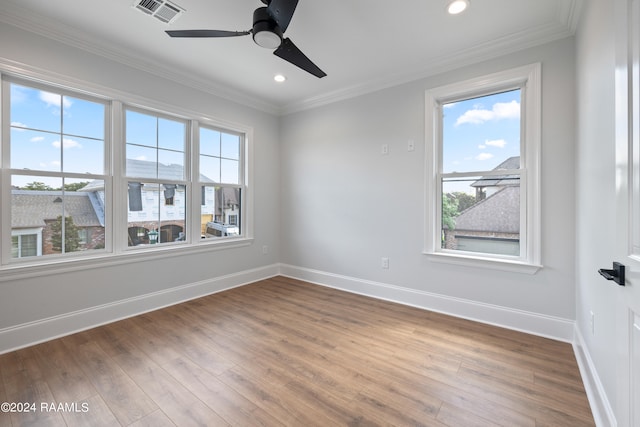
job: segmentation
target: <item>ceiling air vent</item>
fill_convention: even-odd
[[[184,9],[174,4],[164,0],[136,0],[133,5],[137,9],[165,23],[173,23],[184,11]]]

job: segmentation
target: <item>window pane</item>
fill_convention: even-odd
[[[518,176],[506,175],[502,177],[478,177],[459,179],[444,179],[442,186],[442,248],[446,249],[491,254],[520,256],[520,188]]]
[[[184,150],[185,132],[186,127],[184,123],[160,118],[158,122],[158,147],[161,148],[182,151]]]
[[[15,84],[11,84],[11,98],[10,117],[11,125],[16,126],[45,131],[60,133],[61,129],[62,105],[62,97],[57,94]]]
[[[13,175],[12,180],[11,203],[11,223],[12,233],[24,233],[24,230],[35,230],[42,235],[41,248],[36,247],[38,243],[37,234],[31,234],[37,239],[22,236],[17,239],[18,247],[13,246],[13,255],[26,256],[58,254],[104,248],[105,238],[104,226],[105,222],[103,201],[104,187],[101,181],[93,181],[45,177]]]
[[[200,181],[205,182],[220,182],[220,159],[216,157],[204,156],[200,156]]]
[[[442,152],[443,159],[442,166],[444,173],[492,170],[501,163],[503,159],[520,156],[520,133],[521,117],[520,113],[521,89],[490,95],[442,105],[442,131],[443,135]]]
[[[239,184],[239,162],[235,160],[221,159],[221,179],[223,183],[234,184]]]
[[[219,157],[220,155],[220,144],[221,136],[219,131],[214,130],[205,128],[200,128],[200,154]]]
[[[143,145],[149,147],[157,148],[157,117],[128,110],[127,109],[126,114],[126,140],[127,144]]]
[[[15,169],[24,169],[48,171],[57,171],[102,174],[104,170],[104,119],[105,105],[71,97],[12,84],[11,89],[11,131],[10,135],[11,167]]]
[[[182,121],[171,120],[151,115],[127,111],[126,132],[127,136],[126,153],[127,162],[126,173],[128,177],[137,177],[164,178],[174,180],[185,180],[184,170],[185,158],[186,123]]]
[[[222,133],[221,150],[221,157],[238,160],[240,152],[240,137],[237,135]]]
[[[64,138],[63,149],[63,172],[79,173],[104,174],[104,141],[78,137]]]
[[[184,154],[185,153],[165,150],[158,150],[158,160],[159,164],[158,173],[158,178],[164,178],[174,180],[184,180]]]
[[[128,181],[128,246],[151,245],[164,243],[185,241],[186,233],[186,194],[184,185],[166,184],[153,184]]]
[[[126,175],[130,177],[141,177],[156,178],[158,174],[157,167],[158,167],[157,158],[158,153],[156,149],[152,148],[132,145],[128,145],[127,148]]]
[[[59,142],[60,141],[59,134],[54,134],[47,132],[34,131],[17,128],[12,126],[10,136],[11,168],[16,169],[27,169],[37,171],[50,171],[61,172],[61,152]]]
[[[239,236],[241,233],[241,207],[240,203],[241,199],[241,189],[233,187],[222,187],[204,186],[202,193],[203,199],[201,211],[201,228],[202,238],[217,238],[231,236]]]
[[[64,113],[63,120],[63,134],[85,137],[100,140],[104,140],[104,120],[105,108],[104,104],[97,103],[67,96],[63,96],[63,109]]]

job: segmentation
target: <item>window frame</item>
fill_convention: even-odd
[[[10,108],[9,97],[5,92],[11,82],[93,101],[98,100],[106,103],[104,196],[105,200],[105,248],[92,253],[82,252],[51,256],[39,256],[11,259],[11,238],[0,243],[0,282],[24,276],[31,277],[50,274],[56,271],[66,271],[70,268],[83,269],[95,266],[118,265],[175,256],[177,251],[181,254],[193,254],[227,249],[250,245],[253,241],[253,161],[252,157],[253,139],[253,127],[211,117],[202,113],[134,95],[87,82],[56,75],[26,66],[14,67],[0,61],[0,118],[2,141],[9,141],[10,124],[7,119]],[[125,106],[173,118],[187,120],[187,133],[192,136],[186,141],[185,168],[185,180],[190,183],[185,193],[187,200],[185,220],[188,224],[184,231],[192,234],[190,241],[144,248],[127,247],[127,191],[113,191],[122,188],[129,178],[125,174],[126,157],[124,119]],[[241,211],[242,235],[216,239],[201,239],[190,230],[200,227],[194,221],[195,203],[194,190],[197,186],[192,174],[192,170],[197,170],[197,159],[193,158],[192,153],[197,153],[195,136],[200,122],[227,132],[241,135],[241,170],[240,185],[242,189]],[[3,144],[0,153],[0,200],[11,200],[11,175],[8,144]],[[0,229],[3,236],[11,236],[11,203],[1,203],[0,208]]]
[[[2,209],[0,213],[0,227],[3,235],[14,234],[11,225],[11,194],[12,176],[17,175],[66,179],[75,179],[88,180],[102,179],[105,183],[105,193],[110,192],[107,186],[109,181],[110,159],[108,155],[110,151],[111,135],[111,105],[108,98],[83,90],[39,79],[34,79],[23,75],[4,73],[0,72],[0,122],[2,126],[0,130],[3,143],[1,149],[0,200],[8,200],[8,203],[2,203]],[[58,94],[104,105],[103,154],[103,165],[102,174],[43,170],[15,169],[11,167],[10,143],[11,139],[11,121],[5,122],[10,116],[11,106],[11,98],[10,93],[12,84],[28,87],[34,89]],[[81,251],[69,252],[44,256],[42,252],[42,237],[40,234],[38,242],[39,246],[36,256],[12,258],[11,249],[4,241],[0,241],[0,270],[11,265],[29,265],[71,259],[78,259],[88,257]],[[105,242],[107,246],[110,242],[109,235],[112,229],[106,225],[111,221],[105,213]],[[105,249],[92,249],[92,256],[106,253]]]
[[[534,274],[541,268],[541,209],[540,178],[541,124],[541,63],[536,63],[431,89],[425,91],[425,140],[426,144],[425,169],[425,216],[424,253],[432,261]],[[453,102],[483,96],[521,88],[520,196],[520,256],[513,256],[449,250],[441,248],[442,172],[442,146],[443,142],[442,121],[442,105]],[[460,177],[477,176],[477,171],[467,173],[446,173],[447,177]],[[504,175],[504,170],[495,173]]]

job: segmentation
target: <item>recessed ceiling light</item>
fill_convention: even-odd
[[[274,80],[279,83],[285,82],[286,78],[285,76],[281,74],[278,74],[274,76]]]
[[[469,4],[469,0],[449,0],[447,6],[447,11],[448,13],[453,15],[458,14],[462,12],[468,8]]]

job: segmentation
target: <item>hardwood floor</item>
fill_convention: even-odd
[[[594,424],[573,352],[568,344],[339,291],[281,277],[277,277],[132,318],[0,356],[0,402],[34,403],[29,412],[0,413],[0,427],[29,425],[46,426],[258,426],[367,426],[384,425],[407,426],[589,426]]]

